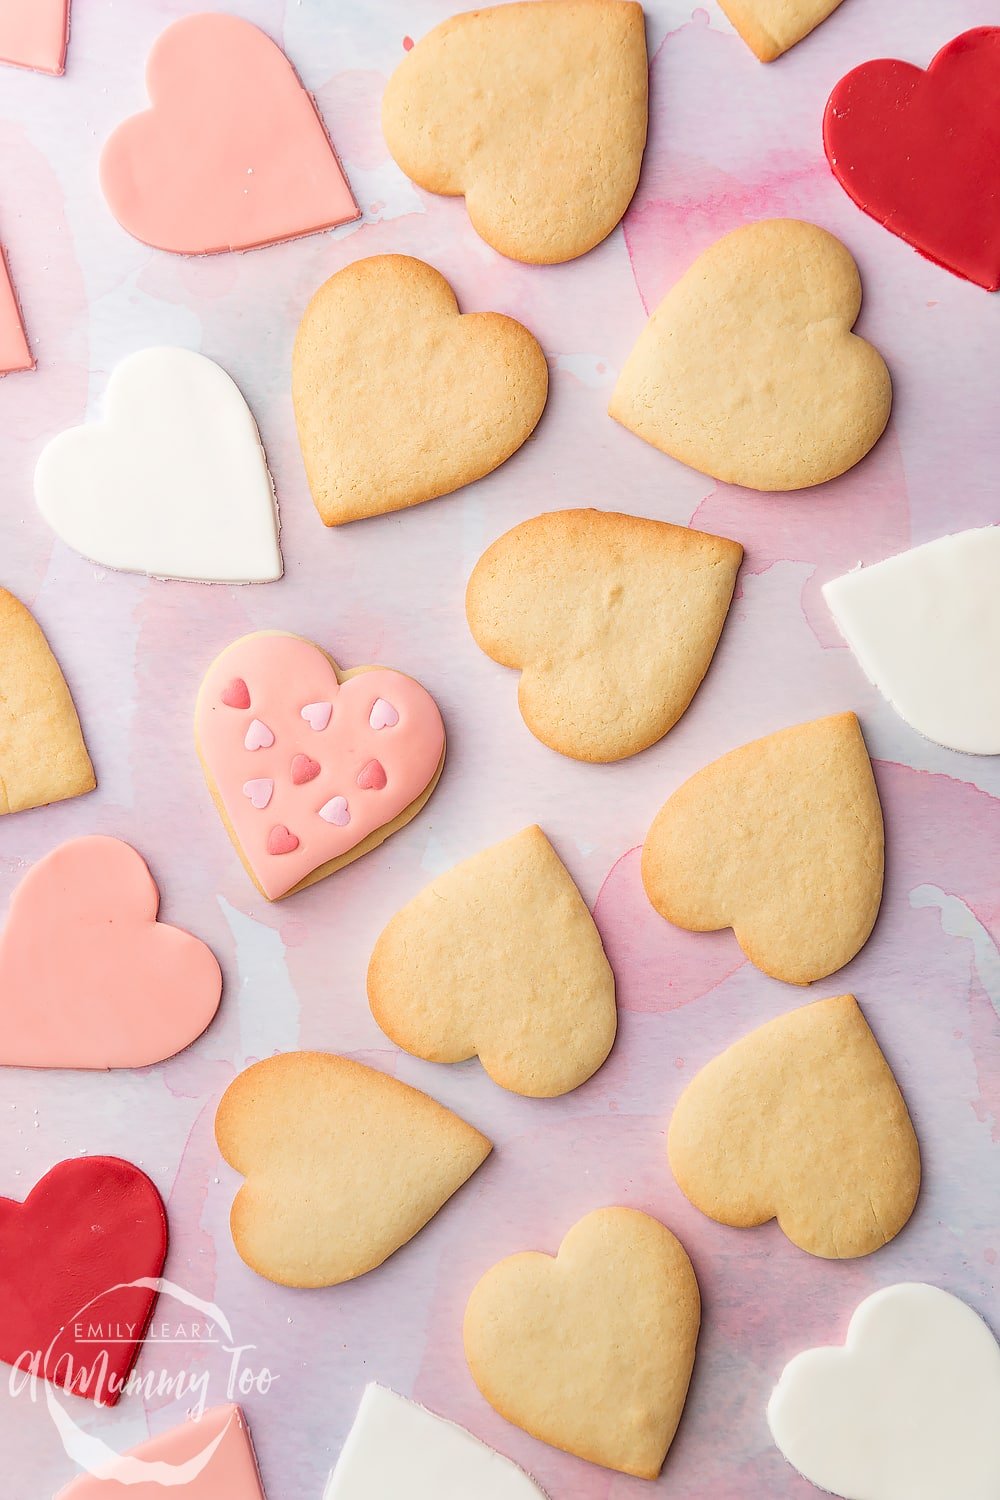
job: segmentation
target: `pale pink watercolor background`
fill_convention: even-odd
[[[243,256],[189,262],[147,250],[121,233],[98,196],[96,153],[114,123],[143,104],[142,63],[155,35],[198,0],[79,0],[64,80],[0,71],[0,227],[40,368],[0,382],[1,580],[36,608],[76,693],[101,786],[87,799],[3,821],[0,872],[5,898],[27,866],[66,836],[95,830],[130,838],[148,858],[163,890],[162,914],[207,938],[223,962],[227,984],[218,1021],[187,1054],[150,1071],[103,1076],[3,1073],[0,1192],[19,1197],[55,1160],[82,1151],[126,1154],[146,1166],[168,1200],[172,1239],[167,1275],[224,1308],[236,1336],[280,1377],[269,1394],[246,1399],[270,1500],[318,1500],[366,1380],[376,1378],[462,1422],[533,1472],[555,1500],[730,1500],[810,1494],[770,1445],[763,1407],[785,1359],[805,1344],[839,1338],[858,1299],[897,1278],[927,1278],[961,1294],[998,1326],[1000,1227],[1000,768],[931,746],[907,729],[865,682],[831,626],[818,585],[848,567],[957,528],[998,521],[1000,301],[924,262],[851,206],[825,168],[818,127],[829,87],[864,57],[894,53],[922,63],[953,33],[997,19],[989,0],[847,0],[825,27],[774,67],[760,67],[713,6],[663,0],[648,4],[653,126],[641,186],[624,228],[582,262],[544,270],[505,262],[471,233],[461,204],[417,193],[386,158],[378,124],[378,95],[405,42],[448,14],[448,0],[223,0],[282,40],[322,109],[365,211],[363,226]],[[891,364],[897,399],[889,432],[869,459],[832,486],[782,499],[716,485],[645,447],[603,415],[615,374],[654,303],[700,249],[735,225],[773,214],[804,215],[842,235],[860,262],[867,296],[860,326]],[[464,582],[482,547],[509,526],[548,507],[589,502],[716,529],[744,541],[748,554],[730,621],[704,689],[669,740],[623,766],[585,767],[555,756],[530,738],[515,711],[515,679],[474,649],[461,610]],[[358,256],[383,251],[419,254],[450,276],[464,308],[516,314],[541,338],[552,367],[551,402],[535,437],[502,471],[459,495],[405,514],[324,533],[308,499],[293,431],[287,370],[296,320],[319,281]],[[923,1145],[926,1184],[914,1221],[890,1248],[862,1262],[829,1265],[798,1253],[773,1226],[742,1234],[707,1222],[680,1197],[664,1160],[663,1137],[672,1102],[695,1069],[743,1031],[805,1000],[854,987],[906,1092]],[[378,659],[418,676],[439,699],[450,731],[449,764],[428,812],[376,854],[289,902],[270,908],[252,890],[209,803],[191,745],[190,716],[203,667],[236,634],[257,627],[287,628],[317,638],[347,666]],[[804,995],[757,974],[727,934],[698,937],[669,929],[644,902],[636,849],[661,800],[688,774],[725,749],[790,722],[852,706],[861,714],[887,812],[889,879],[874,938],[847,971]],[[472,1064],[444,1070],[398,1054],[373,1025],[363,993],[367,956],[382,925],[433,873],[535,819],[547,829],[595,910],[620,982],[621,1037],[607,1066],[588,1086],[559,1102],[505,1096]],[[689,1246],[705,1295],[705,1325],[691,1399],[663,1477],[655,1486],[598,1471],[512,1430],[479,1398],[461,1358],[460,1319],[470,1285],[499,1256],[529,1246],[551,1251],[578,1215],[612,1201],[656,1211]],[[213,1148],[214,1104],[247,1060],[299,1044],[347,1051],[424,1087],[492,1135],[495,1156],[420,1237],[377,1273],[328,1292],[280,1292],[242,1267],[227,1233],[228,1206],[238,1183]],[[31,468],[46,437],[96,408],[113,363],[152,342],[178,342],[218,358],[242,386],[258,417],[281,499],[285,580],[248,590],[155,583],[103,571],[52,542],[31,501]],[[46,1500],[73,1472],[45,1412],[0,1385],[0,1439],[8,1495]],[[122,1448],[180,1418],[185,1402],[132,1399],[110,1414],[74,1402],[76,1419]],[[147,1351],[139,1369],[209,1370],[211,1400],[223,1399],[227,1359],[215,1348]]]

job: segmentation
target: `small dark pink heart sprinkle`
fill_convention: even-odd
[[[246,682],[241,678],[234,678],[227,684],[221,695],[221,701],[226,706],[237,709],[244,710],[249,708],[251,701],[249,692]]]
[[[274,825],[269,832],[266,847],[269,854],[274,856],[294,852],[299,846],[299,839],[295,834],[290,832],[285,825]]]
[[[291,780],[294,785],[301,785],[309,782],[319,775],[321,768],[318,762],[307,755],[300,753],[293,757],[290,770]]]
[[[362,789],[379,790],[383,789],[387,783],[386,773],[381,763],[375,758],[366,763],[356,778],[357,785]]]

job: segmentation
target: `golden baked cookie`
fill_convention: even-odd
[[[722,9],[746,43],[762,62],[771,62],[795,45],[822,23],[840,4],[842,0],[718,0]]]

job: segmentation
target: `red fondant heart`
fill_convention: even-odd
[[[275,856],[292,853],[298,849],[300,840],[285,825],[275,825],[269,830],[266,847],[269,854]]]
[[[250,697],[246,682],[238,677],[231,680],[224,689],[221,695],[221,700],[224,705],[237,709],[244,710],[250,707]]]
[[[295,755],[292,760],[290,770],[291,780],[294,785],[303,785],[316,778],[320,773],[321,768],[319,763],[307,755],[301,753]]]
[[[378,760],[372,759],[365,764],[355,780],[360,789],[380,790],[384,789],[387,783],[386,771]]]
[[[901,60],[876,60],[855,68],[836,85],[829,99],[824,120],[824,145],[833,173],[853,200],[865,211],[928,258],[988,290],[1000,290],[1000,27],[980,27],[953,39],[935,57],[926,72]]]
[[[23,1203],[0,1197],[0,1359],[104,1406],[114,1405],[139,1351],[158,1291],[133,1285],[142,1278],[156,1281],[162,1270],[167,1248],[167,1224],[163,1203],[153,1183],[133,1164],[111,1156],[63,1161],[42,1178]]]

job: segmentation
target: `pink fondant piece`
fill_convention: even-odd
[[[334,666],[318,647],[295,636],[263,632],[236,640],[211,666],[200,689],[195,726],[206,773],[247,862],[267,897],[277,900],[325,862],[341,857],[408,809],[436,778],[445,748],[444,726],[433,698],[415,680],[386,668],[361,669],[339,683]],[[334,703],[336,711],[323,740],[320,775],[305,793],[290,782],[288,745],[302,742],[302,704]],[[255,707],[275,734],[275,747],[248,754],[243,745],[243,723],[219,705],[221,689],[236,674],[246,681]],[[276,861],[267,851],[268,820],[261,820],[241,791],[249,774],[272,777],[276,785],[269,811],[274,820],[296,831],[300,847]],[[355,785],[358,769],[376,757],[386,772],[387,784],[380,796],[359,798],[350,808],[350,824],[339,825],[317,815],[317,810]],[[390,736],[370,728],[371,711],[379,699],[393,703],[399,720]]]
[[[327,801],[319,811],[319,816],[326,822],[339,828],[347,827],[351,823],[351,818],[348,801],[341,794]]]
[[[68,40],[70,0],[0,0],[0,61],[51,75],[63,75]]]
[[[356,779],[358,787],[365,790],[383,790],[387,783],[387,777],[383,766],[378,760],[372,759],[365,764]]]
[[[269,831],[266,845],[267,853],[272,856],[281,856],[295,852],[299,847],[300,842],[297,836],[284,825],[274,825]]]
[[[222,984],[220,968],[209,947],[184,930],[156,921],[160,895],[143,858],[127,844],[109,836],[88,836],[63,843],[31,869],[14,892],[0,943],[0,1065],[97,1069],[146,1066],[172,1056],[195,1040],[209,1025],[218,1007]]]
[[[187,1421],[151,1438],[117,1458],[102,1477],[82,1473],[57,1494],[54,1500],[164,1500],[175,1495],[178,1500],[265,1500],[248,1427],[238,1406],[231,1405],[208,1410],[198,1421]],[[144,1477],[144,1466],[149,1466],[149,1478]]]
[[[271,748],[275,742],[275,737],[268,725],[255,717],[247,728],[244,738],[244,746],[247,750],[252,751]]]
[[[395,727],[399,721],[399,714],[392,704],[383,698],[378,698],[373,705],[370,714],[369,720],[371,728],[378,730]]]
[[[221,695],[221,700],[226,706],[241,710],[249,709],[251,700],[246,683],[240,678],[234,678],[224,689]]]
[[[3,250],[0,246],[0,375],[34,369],[35,362],[28,345],[17,297]]]
[[[290,770],[291,780],[294,785],[303,785],[313,780],[320,774],[321,768],[319,763],[307,755],[299,753],[295,755],[292,760]]]
[[[249,799],[254,808],[260,810],[268,806],[274,791],[274,781],[269,778],[253,778],[244,783],[243,792]]]
[[[332,702],[319,702],[305,705],[301,710],[300,715],[303,720],[308,723],[311,729],[317,732],[321,732],[327,728],[332,715]]]
[[[163,31],[149,55],[145,79],[152,108],[120,124],[106,143],[100,161],[101,185],[112,212],[127,231],[146,244],[177,253],[200,254],[248,249],[315,232],[357,219],[358,209],[313,102],[281,49],[257,27],[239,17],[210,13],[184,17]]]

